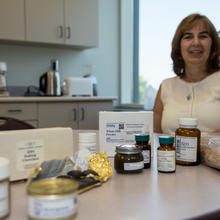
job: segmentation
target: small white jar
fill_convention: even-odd
[[[10,212],[10,191],[9,174],[9,160],[6,158],[4,158],[0,157],[0,219],[3,219],[9,216]]]
[[[89,151],[92,154],[98,153],[97,152],[96,135],[96,133],[79,133],[79,141],[78,145],[79,147],[79,151],[81,150],[85,150],[85,149]]]

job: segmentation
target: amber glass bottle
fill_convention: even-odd
[[[157,152],[157,168],[159,172],[167,173],[171,173],[175,172],[176,168],[176,158],[175,147],[173,146],[174,142],[174,137],[170,136],[160,136],[159,139],[160,146],[158,147]]]
[[[197,119],[193,118],[180,118],[179,121],[179,127],[176,131],[175,133],[176,151],[176,163],[182,165],[196,165],[200,164],[200,139],[201,133],[199,129],[197,129]]]
[[[136,134],[135,136],[136,146],[140,149],[141,149],[144,159],[144,168],[147,169],[145,168],[150,168],[151,164],[151,145],[149,143],[149,135],[147,134]]]

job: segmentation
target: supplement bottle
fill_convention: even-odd
[[[0,157],[0,219],[4,219],[9,216],[10,212],[10,192],[9,175],[9,160],[6,158],[4,158]]]
[[[79,139],[78,146],[79,150],[87,149],[91,154],[93,154],[97,153],[96,135],[96,133],[79,133]]]
[[[144,159],[144,168],[150,168],[151,164],[151,145],[147,142],[149,142],[149,135],[147,134],[136,134],[135,136],[136,146],[141,149]]]
[[[174,141],[174,137],[170,136],[160,136],[159,139],[160,146],[158,147],[157,152],[157,168],[159,172],[167,173],[171,173],[176,171],[176,153],[174,145],[173,147]]]
[[[182,165],[198,165],[200,162],[200,139],[201,133],[199,129],[197,129],[197,119],[193,118],[180,118],[179,121],[179,127],[176,131],[175,133],[176,153],[176,163]]]

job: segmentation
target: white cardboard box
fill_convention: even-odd
[[[23,179],[26,179],[34,168],[41,163],[46,160],[59,159],[63,159],[68,156],[73,156],[74,149],[73,142],[73,132],[71,128],[58,128],[51,128],[31,129],[23,130],[1,131],[0,134],[0,141],[1,145],[0,150],[0,157],[4,157],[9,159],[10,163],[10,179],[11,181]]]
[[[153,111],[127,112],[119,112],[103,111],[99,113],[99,143],[100,151],[106,151],[109,157],[113,157],[115,154],[115,147],[120,144],[135,144],[135,134],[148,133],[150,136],[150,140],[153,147]],[[153,148],[152,150],[152,156],[153,154]]]

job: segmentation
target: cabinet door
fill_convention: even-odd
[[[98,129],[99,127],[99,111],[111,111],[113,106],[112,101],[102,101],[98,102],[80,102],[79,105],[79,129]]]
[[[77,129],[78,125],[77,120],[78,115],[77,110],[78,106],[77,103],[64,103],[61,102],[57,103],[39,103],[38,110],[38,114],[39,118],[37,119],[39,120],[38,124],[39,128],[54,127],[60,126],[63,127],[70,127],[74,129]]]
[[[25,34],[24,7],[24,0],[0,0],[0,39],[13,40],[24,40],[25,38]]]
[[[66,44],[74,45],[78,46],[95,47],[99,46],[98,45],[98,0],[65,0],[65,30]]]
[[[26,31],[27,39],[28,41],[48,43],[64,43],[64,37],[63,33],[64,29],[63,23],[64,25],[63,12],[63,0],[26,0]]]

